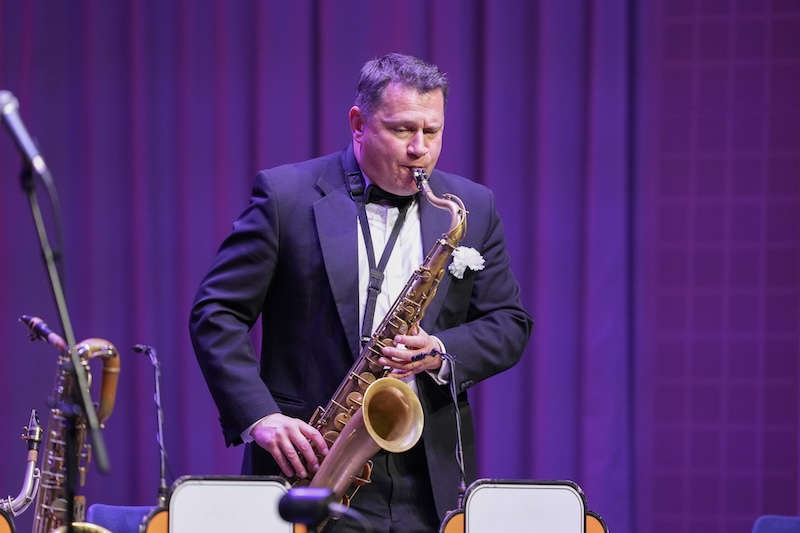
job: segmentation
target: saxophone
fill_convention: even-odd
[[[62,402],[70,400],[77,386],[71,368],[69,349],[63,339],[51,332],[46,339],[59,350],[57,377],[52,398],[42,464],[40,484],[34,510],[33,533],[49,533],[56,529],[65,528],[67,504],[66,495],[66,448],[67,416],[62,410]],[[101,424],[110,416],[114,406],[119,370],[118,350],[109,341],[99,338],[89,338],[78,343],[75,348],[86,373],[90,386],[91,380],[88,364],[91,359],[98,357],[103,360],[103,375],[97,416]],[[84,486],[86,473],[91,457],[91,447],[86,438],[87,422],[81,414],[76,422],[76,461],[80,486]],[[85,514],[85,496],[75,496],[73,530],[80,532],[107,533],[106,529],[96,525],[83,522]],[[19,319],[31,329],[33,338],[37,336],[36,327],[44,324],[40,318],[24,316]]]
[[[10,495],[4,500],[0,500],[0,510],[7,512],[14,516],[18,516],[27,509],[32,502],[38,490],[40,478],[40,472],[37,466],[39,448],[42,436],[42,429],[40,425],[37,411],[32,409],[28,425],[24,427],[25,433],[21,436],[22,440],[28,441],[28,450],[25,475],[22,489],[18,495],[13,499]],[[0,526],[0,531],[4,530]]]
[[[413,274],[371,337],[363,347],[357,359],[325,408],[318,406],[309,424],[318,429],[329,446],[329,454],[323,458],[319,469],[310,482],[311,487],[324,487],[330,489],[347,505],[361,485],[369,482],[371,469],[370,458],[381,449],[394,453],[406,451],[414,446],[422,434],[423,422],[422,407],[416,395],[405,382],[388,376],[389,371],[377,362],[383,347],[392,346],[395,335],[411,333],[419,324],[428,305],[432,301],[448,260],[466,232],[466,208],[457,196],[446,194],[440,199],[431,191],[426,172],[418,168],[413,171],[417,186],[433,206],[450,211],[451,224]],[[352,491],[345,494],[352,484]]]

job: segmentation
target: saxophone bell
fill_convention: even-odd
[[[424,416],[420,402],[413,390],[404,382],[391,377],[385,377],[377,380],[368,387],[363,399],[362,412],[365,427],[374,441],[380,448],[393,453],[400,453],[411,449],[421,437],[424,424]]]
[[[310,487],[326,487],[331,489],[337,497],[342,498],[350,485],[354,483],[358,486],[369,482],[369,474],[359,476],[366,462],[381,449],[394,453],[399,453],[411,449],[421,437],[424,424],[424,417],[421,405],[416,395],[407,384],[393,377],[383,377],[370,384],[363,396],[361,407],[353,412],[349,420],[336,439],[328,454],[310,483]],[[333,457],[333,461],[326,458]]]

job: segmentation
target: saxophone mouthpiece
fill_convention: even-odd
[[[417,186],[419,190],[423,190],[423,181],[427,181],[428,177],[427,173],[424,169],[420,168],[415,168],[413,171],[413,175]]]
[[[31,332],[31,340],[41,339],[55,347],[63,353],[67,352],[68,348],[63,338],[51,330],[45,322],[41,318],[33,316],[22,315],[19,320],[29,328]]]
[[[40,443],[41,443],[43,431],[40,425],[38,413],[36,409],[32,409],[30,419],[27,426],[24,426],[25,433],[21,436],[22,439],[28,441],[29,450],[34,449],[38,449]]]

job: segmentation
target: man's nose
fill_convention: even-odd
[[[409,141],[407,149],[408,155],[416,158],[420,158],[428,153],[428,147],[425,141],[424,133],[422,130],[418,130]]]

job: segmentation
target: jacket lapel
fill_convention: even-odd
[[[314,203],[313,210],[325,268],[338,313],[354,358],[359,354],[358,315],[358,259],[356,225],[357,212],[355,203],[349,194],[345,179],[347,175],[336,161],[318,181],[317,186],[323,193],[323,197]],[[348,157],[352,158],[352,147],[342,154],[342,163],[347,167],[346,161]]]
[[[424,253],[427,255],[431,250],[437,241],[450,227],[450,217],[449,212],[431,205],[421,193],[420,198],[420,220]],[[427,332],[431,332],[448,290],[451,279],[450,275],[446,270],[438,287],[436,295],[428,307],[421,323],[422,328]],[[432,190],[438,198],[448,191],[444,190],[445,186],[442,182],[441,174],[434,170],[429,181]]]

